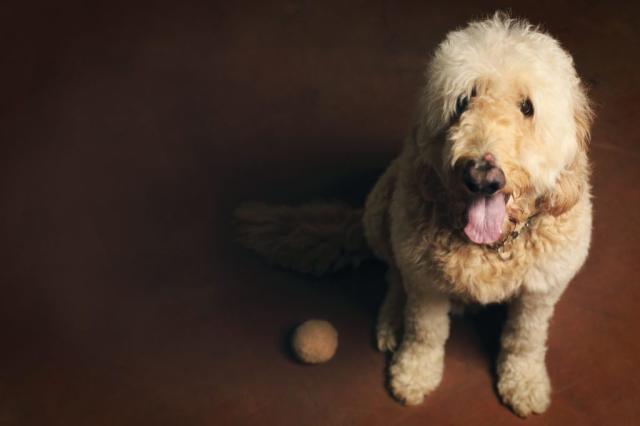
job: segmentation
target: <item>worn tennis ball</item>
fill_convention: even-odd
[[[338,341],[338,334],[336,330],[328,321],[316,319],[312,319],[306,321],[297,327],[294,332],[292,338],[292,346],[295,353],[302,362],[310,364],[316,364],[329,361],[334,355],[337,349]]]

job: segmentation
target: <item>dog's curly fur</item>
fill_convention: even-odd
[[[417,404],[442,381],[445,342],[449,333],[449,314],[453,305],[469,302],[478,303],[509,302],[509,314],[501,339],[501,352],[497,362],[498,390],[504,401],[520,416],[544,412],[550,403],[550,384],[545,365],[547,330],[555,305],[566,287],[586,259],[591,237],[592,217],[587,150],[592,114],[588,99],[570,57],[551,36],[523,21],[500,14],[450,33],[436,51],[427,70],[425,88],[420,97],[416,122],[402,149],[368,196],[364,212],[318,205],[299,208],[266,207],[243,209],[238,216],[244,243],[276,262],[289,267],[319,274],[361,260],[369,249],[389,266],[389,287],[376,324],[378,349],[395,351],[390,368],[391,392],[405,404]],[[490,152],[506,177],[506,184],[502,190],[507,204],[501,240],[492,245],[472,243],[463,231],[470,195],[462,183],[459,166],[469,159],[480,158]],[[535,109],[532,116],[522,113],[521,104],[528,98]],[[326,229],[310,224],[322,222],[323,211],[332,220]],[[367,244],[356,236],[363,230]],[[466,101],[465,108],[459,108],[461,96]]]

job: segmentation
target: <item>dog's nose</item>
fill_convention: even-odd
[[[479,161],[471,160],[467,162],[463,170],[463,179],[464,183],[469,190],[474,193],[480,193],[486,195],[490,195],[498,191],[504,187],[506,182],[506,178],[502,169],[496,166],[495,158],[490,154],[485,154]]]

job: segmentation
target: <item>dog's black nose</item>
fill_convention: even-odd
[[[504,187],[506,182],[506,178],[502,169],[496,166],[495,159],[491,154],[485,154],[480,161],[471,160],[466,163],[463,170],[463,179],[464,183],[469,190],[474,193],[480,193],[486,195],[490,195],[498,191]]]

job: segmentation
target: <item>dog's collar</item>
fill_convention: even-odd
[[[511,251],[514,241],[521,235],[531,228],[533,221],[540,214],[537,212],[532,215],[525,221],[515,224],[514,228],[505,238],[489,247],[497,253],[502,260],[508,260],[512,258],[512,251]]]

